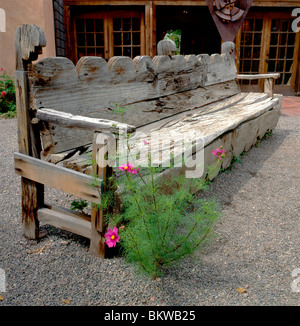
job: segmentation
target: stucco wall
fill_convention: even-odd
[[[43,55],[40,56],[39,59],[45,56],[56,56],[55,45],[54,24],[52,0],[0,0],[0,8],[4,9],[6,18],[6,32],[0,32],[0,68],[4,68],[9,75],[13,76],[15,69],[15,60],[14,37],[16,29],[19,25],[25,24],[35,24],[40,26],[44,30],[47,41],[47,46],[43,50]]]

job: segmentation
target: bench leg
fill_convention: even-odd
[[[94,174],[98,176],[99,179],[103,180],[103,183],[101,187],[101,194],[104,195],[108,190],[109,192],[111,186],[109,178],[112,176],[112,168],[108,166],[105,157],[108,150],[110,146],[114,146],[115,143],[113,138],[107,135],[99,133],[95,133],[93,145],[93,168]],[[100,206],[93,205],[92,209],[91,224],[91,232],[90,249],[90,253],[94,255],[102,258],[106,258],[105,250],[106,252],[106,239],[104,236],[107,231],[107,225],[106,216],[109,211],[109,208],[104,208]]]
[[[39,230],[39,223],[37,213],[38,209],[42,206],[44,199],[44,186],[32,181],[22,177],[21,183],[22,199],[22,222],[23,234],[26,238],[31,239],[38,240],[41,236]]]

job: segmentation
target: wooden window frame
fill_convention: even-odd
[[[65,23],[72,27],[72,33],[69,29],[69,42],[68,49],[69,47],[68,55],[72,61],[76,64],[78,56],[77,47],[76,22],[77,19],[103,19],[104,29],[104,59],[108,60],[110,58],[114,56],[114,45],[113,41],[114,37],[113,32],[113,18],[140,18],[140,55],[145,55],[146,50],[145,41],[145,13],[142,11],[118,10],[113,9],[108,11],[99,11],[83,13],[76,13],[72,15],[69,14],[69,18],[68,18]]]
[[[292,19],[290,12],[272,12],[268,13],[258,12],[249,12],[246,19],[263,19],[261,46],[259,73],[264,74],[268,72],[268,56],[270,49],[271,31],[272,19]],[[274,90],[285,92],[290,88],[292,92],[296,86],[296,81],[299,76],[297,76],[298,72],[299,58],[299,53],[300,33],[296,33],[295,38],[295,45],[293,58],[294,58],[293,66],[291,74],[291,85],[276,85]],[[240,62],[239,62],[241,47],[241,37],[242,29],[239,29],[238,33],[236,37],[237,63],[237,68],[239,72]],[[263,89],[263,82],[262,79],[259,83],[259,89]]]

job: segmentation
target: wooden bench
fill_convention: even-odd
[[[273,83],[266,83],[267,93],[242,93],[238,85],[235,63],[231,55],[227,53],[209,55],[205,54],[182,56],[160,55],[153,58],[142,56],[131,59],[127,57],[113,57],[107,62],[99,57],[82,57],[75,66],[69,59],[61,57],[46,58],[34,63],[46,43],[43,31],[37,25],[23,25],[16,30],[16,88],[19,153],[15,153],[15,171],[22,179],[22,211],[23,233],[29,239],[40,238],[39,221],[90,238],[90,252],[101,257],[105,257],[105,211],[93,206],[91,216],[88,216],[44,203],[44,185],[58,189],[91,202],[101,202],[101,194],[109,188],[108,178],[113,172],[113,167],[105,164],[105,154],[113,144],[111,135],[118,130],[147,136],[157,131],[160,137],[171,142],[175,135],[188,134],[188,141],[194,141],[198,137],[204,149],[204,162],[209,165],[215,158],[211,154],[211,150],[222,145],[227,153],[223,168],[227,167],[231,162],[233,155],[237,156],[251,147],[269,131],[275,128],[279,118],[282,99],[280,95],[273,95],[272,88]],[[91,166],[84,163],[92,149],[95,164]],[[97,181],[101,186],[101,190],[90,185],[94,180],[92,173],[99,175]],[[123,116],[114,112],[117,102],[119,107],[127,107]],[[150,145],[156,150],[159,146],[159,141],[152,137]],[[271,81],[279,75],[259,76]]]

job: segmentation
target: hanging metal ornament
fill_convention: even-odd
[[[234,41],[235,37],[245,18],[249,10],[253,0],[206,0],[208,7],[214,21],[223,41]]]

